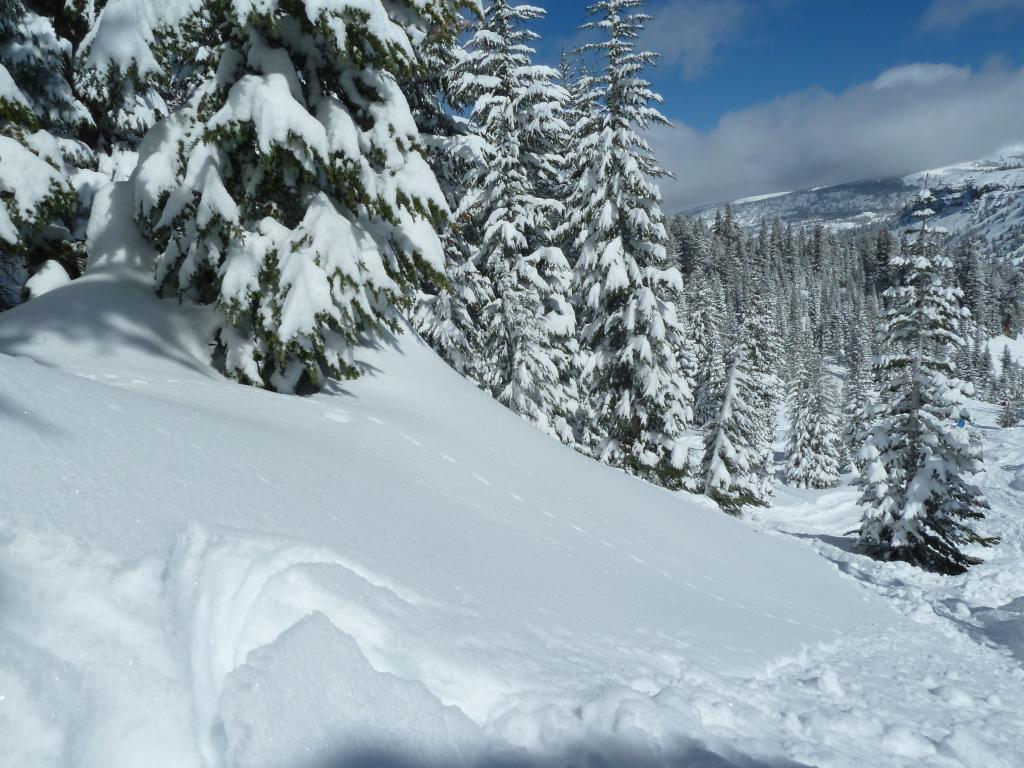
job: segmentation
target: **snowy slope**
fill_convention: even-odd
[[[903,213],[925,185],[938,197],[937,214],[932,223],[954,235],[972,234],[990,240],[1006,253],[1024,256],[1024,152],[1017,148],[987,158],[885,179],[864,180],[828,187],[750,197],[731,202],[735,217],[742,226],[755,227],[763,220],[780,219],[798,226],[820,224],[833,229],[845,229],[867,225],[909,225],[913,221]],[[711,222],[723,203],[695,209],[689,213]]]
[[[98,200],[91,274],[0,316],[0,466],[4,471],[0,536],[0,766],[337,768],[341,766],[576,765],[857,766],[1024,764],[1024,680],[1011,658],[903,613],[797,538],[766,533],[723,515],[700,498],[667,493],[576,455],[527,425],[455,375],[410,333],[364,356],[369,375],[308,399],[276,395],[226,382],[207,367],[203,312],[153,298],[145,271],[152,254],[116,222],[125,202],[117,191]],[[946,706],[922,680],[922,668],[944,676],[978,663],[983,667]],[[898,658],[893,668],[877,666],[883,650]]]

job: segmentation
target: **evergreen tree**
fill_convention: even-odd
[[[186,102],[146,136],[134,176],[139,224],[158,249],[157,288],[216,306],[223,370],[240,381],[291,392],[301,385],[318,385],[324,376],[355,376],[354,346],[384,327],[398,328],[397,308],[407,306],[413,289],[425,279],[443,280],[444,256],[435,231],[445,224],[447,204],[419,147],[416,126],[399,85],[419,64],[411,39],[454,22],[451,5],[440,0],[393,2],[346,0],[330,3],[235,2],[228,4],[207,0],[173,34],[198,30],[197,46],[211,29],[217,31],[216,72],[203,78]]]
[[[770,307],[770,300],[763,287],[761,277],[756,275],[749,305],[742,318],[741,336],[749,350],[748,355],[753,401],[756,417],[756,441],[757,451],[751,465],[751,473],[760,498],[765,501],[770,498],[773,478],[774,447],[781,390],[781,381],[778,375],[782,355],[780,339]]]
[[[479,313],[483,366],[481,381],[499,401],[547,431],[569,442],[574,438],[569,422],[574,403],[565,391],[558,368],[567,366],[572,354],[567,342],[575,337],[575,316],[563,292],[569,288],[569,265],[555,244],[554,225],[563,208],[556,198],[559,183],[560,149],[567,127],[561,115],[567,92],[555,83],[557,71],[531,63],[533,34],[524,25],[543,17],[543,11],[530,6],[514,6],[506,0],[494,0],[468,45],[469,54],[460,67],[457,91],[472,108],[469,120],[484,143],[484,159],[465,184],[475,192],[472,210],[481,239],[473,261],[490,288],[489,300]]]
[[[851,323],[847,360],[847,375],[843,389],[843,412],[845,420],[844,437],[847,448],[846,452],[856,469],[861,470],[860,451],[868,435],[873,418],[875,398],[874,378],[872,372],[871,347],[871,324],[867,317],[865,308],[861,302],[852,308],[854,314]]]
[[[602,40],[584,46],[583,51],[598,56],[602,70],[587,82],[591,110],[580,122],[572,176],[577,181],[568,200],[565,232],[575,258],[575,282],[582,343],[590,355],[585,376],[589,394],[588,415],[594,430],[603,438],[597,450],[602,460],[671,487],[679,487],[686,472],[686,451],[680,440],[690,418],[691,397],[681,376],[676,351],[685,343],[665,287],[681,288],[678,270],[665,267],[667,236],[656,179],[663,174],[641,132],[656,123],[668,123],[650,103],[660,101],[641,74],[655,60],[654,54],[636,50],[635,41],[648,17],[635,11],[643,0],[600,0],[588,8],[595,20],[582,27],[600,33]]]
[[[901,277],[899,284],[885,291],[887,306],[882,327],[885,353],[876,363],[883,382],[875,424],[863,451],[865,466],[861,477],[863,517],[859,542],[860,550],[877,559],[905,561],[936,572],[959,573],[980,560],[962,550],[967,543],[991,543],[972,530],[970,522],[982,519],[987,505],[978,488],[967,481],[966,475],[981,469],[977,450],[968,443],[965,430],[955,429],[957,420],[968,419],[962,383],[956,379],[949,352],[959,344],[960,290],[944,284],[944,272],[952,266],[931,243],[925,226],[932,199],[923,192],[918,213],[923,222],[915,244],[892,262]]]
[[[694,409],[694,424],[701,426],[716,416],[720,406],[718,399],[725,381],[725,349],[722,330],[723,317],[726,311],[724,298],[721,287],[713,278],[709,280],[703,270],[693,273],[690,285],[690,305],[693,309],[691,324],[693,345],[696,355],[696,368],[694,379],[695,404]]]
[[[1004,345],[1000,358],[1000,367],[1001,369],[1000,380],[1001,387],[1006,397],[1013,391],[1015,383],[1014,378],[1014,372],[1015,364],[1008,345]]]
[[[756,393],[751,380],[747,344],[741,343],[735,347],[730,357],[729,369],[718,400],[720,406],[715,418],[704,426],[704,452],[701,466],[702,492],[718,503],[724,512],[738,517],[746,506],[764,506],[757,483],[752,481],[751,471],[757,458],[757,415],[755,409]]]
[[[471,219],[465,208],[460,207],[456,211],[443,239],[446,262],[445,282],[432,282],[418,295],[412,321],[416,330],[455,371],[479,383],[483,379],[485,367],[482,357],[483,344],[480,332],[480,315],[482,308],[492,300],[492,293],[489,283],[476,268],[467,237],[463,234]]]
[[[795,385],[791,401],[792,422],[787,444],[786,481],[797,488],[828,488],[837,486],[843,454],[835,410],[834,395],[820,356],[804,357],[800,376]]]
[[[467,185],[475,169],[486,165],[485,140],[474,132],[472,124],[459,115],[468,109],[465,93],[456,87],[457,72],[467,55],[456,34],[467,27],[465,17],[457,16],[457,23],[424,37],[417,48],[422,66],[410,72],[412,81],[403,83],[428,161],[437,179],[452,214],[448,227],[442,234],[446,268],[444,281],[428,281],[417,299],[412,321],[418,333],[460,374],[478,382],[483,379],[482,341],[479,327],[481,310],[493,298],[490,285],[477,268],[474,258],[477,249],[472,245],[480,239],[473,213],[476,199]]]
[[[71,69],[70,42],[58,36],[51,19],[32,10],[20,0],[0,0],[0,270],[6,279],[0,282],[0,310],[15,304],[25,276],[51,258],[71,277],[79,276],[85,264],[84,229],[87,216],[88,184],[79,184],[86,192],[81,197],[76,190],[76,174],[91,163],[90,149],[76,137],[80,131],[92,124],[91,116],[75,95],[68,78]]]
[[[973,367],[975,374],[974,383],[977,395],[980,399],[987,400],[991,399],[993,394],[994,364],[991,349],[988,343],[988,333],[979,325],[975,340],[975,358]]]

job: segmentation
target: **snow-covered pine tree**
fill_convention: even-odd
[[[6,279],[0,281],[0,310],[15,303],[25,275],[52,259],[69,277],[76,277],[85,266],[84,228],[90,191],[82,179],[76,177],[78,169],[90,165],[90,150],[76,138],[79,130],[92,124],[91,116],[75,95],[66,77],[71,68],[70,43],[58,36],[51,19],[28,8],[22,0],[0,0],[0,268]],[[81,197],[75,183],[85,188]]]
[[[993,397],[994,387],[994,363],[991,349],[988,343],[988,330],[978,324],[974,346],[975,358],[973,367],[975,376],[974,382],[977,398],[984,400],[989,400]]]
[[[726,310],[722,288],[714,277],[709,278],[703,270],[696,270],[691,276],[689,285],[691,316],[690,326],[693,349],[696,355],[696,369],[694,377],[694,424],[701,427],[716,416],[720,407],[719,398],[725,382],[725,344],[722,330],[723,320]]]
[[[1000,357],[1000,385],[1003,392],[1008,393],[1014,389],[1015,383],[1014,379],[1015,365],[1013,358],[1008,345],[1004,344]]]
[[[694,395],[699,369],[699,361],[697,355],[697,348],[694,342],[694,332],[689,321],[689,310],[685,293],[681,290],[668,293],[676,310],[676,319],[678,330],[674,337],[677,342],[675,351],[678,368],[678,375],[681,379],[681,388],[687,403],[695,403]],[[694,405],[687,405],[686,424],[694,423]]]
[[[848,457],[856,469],[861,470],[860,450],[868,435],[873,419],[873,410],[876,397],[872,367],[871,349],[872,331],[864,302],[857,302],[852,308],[853,316],[851,320],[847,356],[847,373],[842,395],[845,424],[843,431]]]
[[[796,487],[821,489],[833,487],[838,483],[843,450],[838,428],[833,389],[820,354],[812,353],[803,357],[800,373],[795,383],[791,400],[791,427],[787,443],[786,482]]]
[[[474,264],[489,285],[490,299],[480,312],[481,382],[500,402],[548,432],[570,442],[574,438],[568,421],[575,403],[567,395],[558,371],[572,356],[566,342],[575,336],[575,318],[563,293],[569,285],[569,266],[555,242],[554,226],[563,209],[557,198],[560,149],[567,127],[561,116],[567,92],[555,82],[557,71],[533,63],[530,43],[538,37],[525,26],[545,15],[536,7],[512,5],[508,0],[494,0],[467,45],[468,54],[460,65],[456,91],[472,108],[469,121],[484,143],[483,160],[468,177],[466,187],[473,190],[471,210],[479,236]]]
[[[577,181],[567,202],[567,220],[562,231],[575,259],[575,283],[582,344],[590,354],[585,375],[593,430],[602,440],[596,451],[602,460],[669,487],[679,487],[686,473],[687,455],[680,439],[687,425],[691,401],[682,379],[675,350],[682,345],[675,309],[666,298],[666,286],[681,287],[677,269],[665,269],[667,236],[656,179],[663,174],[641,132],[654,123],[668,123],[651,104],[660,101],[641,74],[657,58],[651,53],[637,50],[635,42],[648,17],[635,11],[644,0],[601,0],[590,5],[588,11],[595,20],[582,25],[602,37],[581,50],[598,58],[598,73],[588,80],[591,108],[579,124],[572,176]]]
[[[905,561],[929,570],[955,575],[980,561],[963,550],[964,545],[992,543],[973,530],[970,523],[982,519],[987,505],[978,488],[968,482],[967,475],[980,469],[978,451],[968,443],[966,431],[956,428],[958,419],[968,419],[963,383],[956,379],[949,352],[961,342],[959,331],[961,290],[944,284],[944,274],[951,264],[938,251],[925,228],[933,198],[924,191],[917,212],[922,222],[914,244],[890,262],[900,280],[885,292],[886,308],[882,324],[884,353],[876,362],[883,384],[877,408],[877,419],[862,453],[866,462],[860,479],[863,513],[858,549],[877,559]]]
[[[410,38],[430,33],[434,25],[454,24],[452,6],[442,0],[338,0],[290,3],[205,0],[175,35],[193,28],[217,31],[216,70],[174,114],[148,131],[133,178],[139,225],[160,252],[155,272],[157,288],[216,306],[223,370],[240,381],[285,391],[320,383],[325,376],[357,376],[353,347],[385,326],[398,328],[397,308],[407,306],[411,291],[426,277],[441,279],[445,259],[436,232],[446,222],[446,202],[419,148],[417,130],[399,83],[407,69],[420,66]]]
[[[724,512],[738,517],[746,506],[763,506],[758,481],[750,475],[758,454],[757,437],[757,415],[754,404],[757,397],[750,373],[749,346],[741,340],[734,348],[730,355],[728,372],[721,389],[718,413],[704,426],[704,451],[700,471],[700,491],[718,503]]]
[[[757,452],[751,463],[751,477],[761,499],[767,501],[772,493],[774,453],[773,447],[776,433],[781,391],[781,381],[778,375],[782,356],[780,335],[775,325],[771,302],[760,275],[754,275],[752,281],[752,288],[749,305],[743,314],[740,336],[747,348],[753,401],[756,417],[756,438]]]
[[[458,36],[469,25],[464,16],[459,15],[449,29],[440,29],[422,39],[416,47],[422,65],[411,74],[412,80],[403,84],[428,162],[433,170],[452,213],[449,225],[442,235],[446,261],[445,282],[427,282],[417,299],[412,321],[418,333],[460,374],[476,381],[482,380],[480,324],[480,309],[492,299],[491,287],[476,267],[474,242],[478,241],[473,214],[476,197],[467,185],[474,170],[486,164],[484,140],[474,132],[473,127],[461,114],[469,108],[464,95],[455,86],[457,71],[467,56]],[[467,4],[478,19],[483,15],[475,3]]]
[[[465,234],[467,227],[472,227],[472,218],[467,209],[460,206],[456,208],[451,222],[443,237],[443,243],[446,263],[445,282],[430,281],[417,297],[412,322],[416,330],[454,370],[476,382],[482,381],[485,368],[482,358],[482,343],[480,329],[480,315],[482,308],[491,301],[493,295],[490,284],[477,269],[470,246],[471,238]]]

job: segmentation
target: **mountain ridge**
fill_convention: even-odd
[[[808,189],[748,196],[731,202],[699,206],[683,212],[684,216],[710,221],[728,204],[738,225],[748,228],[757,227],[762,220],[778,219],[795,226],[821,226],[831,230],[847,230],[868,227],[904,228],[912,224],[906,209],[922,188],[929,188],[939,201],[933,225],[954,237],[970,236],[987,240],[1006,255],[1024,257],[1024,147],[1015,147],[986,157],[892,177],[864,179]]]

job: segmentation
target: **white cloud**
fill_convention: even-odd
[[[978,72],[942,64],[917,64],[885,71],[875,79],[838,94],[816,89],[792,94],[726,115],[709,134],[684,126],[654,129],[649,137],[662,165],[678,176],[661,182],[668,212],[753,195],[901,174],[980,157],[1024,140],[1024,71],[994,67]]]
[[[880,74],[873,82],[873,87],[877,89],[896,88],[911,86],[928,86],[943,82],[961,81],[970,77],[972,73],[970,67],[959,67],[948,64],[917,63],[903,66],[894,67]]]
[[[933,0],[921,19],[921,28],[926,31],[937,31],[952,30],[977,17],[993,14],[1024,11],[1024,0]]]
[[[652,18],[642,34],[640,41],[641,46],[661,54],[663,65],[677,69],[688,79],[699,77],[721,47],[731,41],[744,26],[751,10],[747,0],[671,0],[664,5],[651,7]]]

